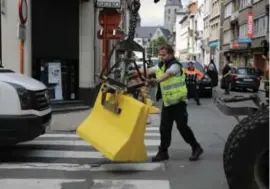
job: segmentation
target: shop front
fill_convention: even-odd
[[[31,7],[32,17],[32,76],[46,84],[50,91],[52,101],[53,100],[78,100],[79,72],[79,0],[69,0],[68,4],[65,0],[39,0],[37,1],[32,1]]]
[[[97,57],[100,57],[100,41],[95,37],[97,25],[95,19],[97,18],[93,1],[85,0],[81,1],[77,0],[39,0],[35,1],[27,0],[28,19],[25,25],[25,33],[23,65],[23,74],[34,77],[36,79],[41,81],[49,87],[52,101],[80,101],[91,106],[96,95],[96,86],[94,74],[100,71],[96,69],[100,61]],[[2,57],[4,66],[17,72],[21,72],[20,65],[21,55],[19,45],[19,40],[17,36],[17,28],[19,21],[17,1],[5,0],[5,14],[1,15],[2,47]]]

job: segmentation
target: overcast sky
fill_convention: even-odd
[[[154,0],[140,0],[141,4],[140,11],[141,19],[142,17],[141,24],[143,26],[152,26],[163,25],[164,13],[164,7],[166,0],[160,0],[160,2],[156,4],[155,5]],[[188,0],[181,0],[185,7],[185,5],[187,1]]]

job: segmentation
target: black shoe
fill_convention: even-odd
[[[200,145],[199,144],[194,148],[192,150],[192,154],[190,158],[188,159],[191,161],[197,161],[201,155],[202,155],[204,151]]]
[[[198,101],[197,104],[199,106],[202,104]]]
[[[158,162],[166,160],[170,159],[169,158],[168,151],[164,151],[160,150],[159,151],[156,156],[152,158],[152,162]]]

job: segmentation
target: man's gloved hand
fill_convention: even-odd
[[[152,87],[154,87],[158,85],[159,83],[160,82],[156,79],[154,78],[150,78],[152,79],[147,80],[148,85]]]
[[[157,3],[161,0],[154,0],[154,3]]]

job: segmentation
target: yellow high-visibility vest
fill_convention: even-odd
[[[184,70],[182,68],[182,73],[180,73],[160,83],[160,86],[162,97],[163,102],[165,107],[177,104],[182,101],[187,101],[187,89],[186,85],[185,78]],[[165,72],[165,65],[163,65],[160,69],[159,67],[155,73],[157,79],[159,79]]]

